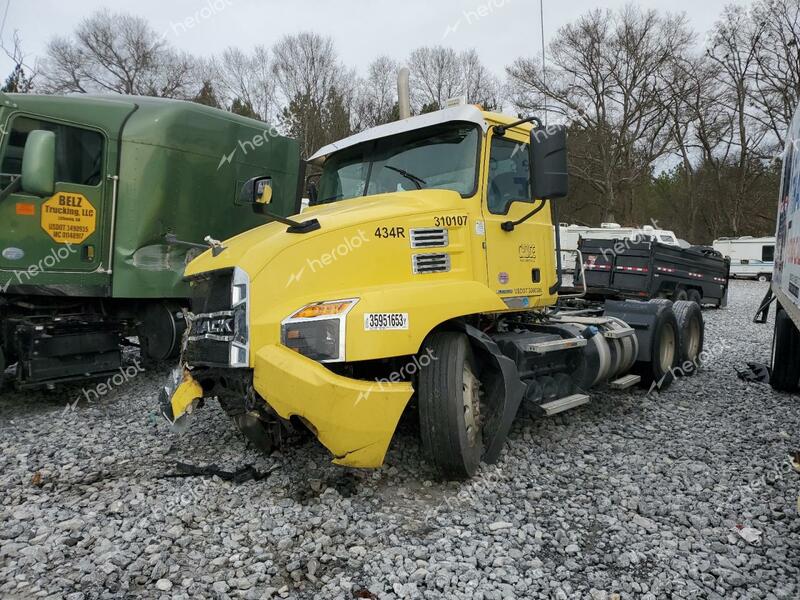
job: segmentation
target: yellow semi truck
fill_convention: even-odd
[[[587,390],[599,384],[623,389],[642,383],[662,390],[702,352],[703,320],[695,302],[588,301],[562,283],[558,231],[558,199],[567,195],[566,129],[544,126],[535,118],[519,120],[466,104],[376,127],[322,148],[309,161],[323,168],[318,190],[307,212],[240,234],[191,262],[185,273],[194,291],[180,366],[161,393],[162,413],[177,426],[206,398],[217,397],[248,439],[265,450],[275,446],[289,427],[307,427],[342,466],[380,467],[402,412],[418,412],[422,441],[431,460],[447,478],[473,476],[481,462],[496,461],[522,401],[530,402],[548,416],[590,402]],[[273,191],[270,178],[249,180],[242,190],[243,201],[269,204]]]

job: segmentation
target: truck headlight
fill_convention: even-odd
[[[249,276],[245,271],[235,267],[234,271],[231,292],[231,307],[233,315],[234,331],[230,345],[229,362],[230,366],[236,368],[245,368],[249,366],[249,312],[250,308],[249,295]]]
[[[281,342],[285,346],[319,362],[341,362],[345,360],[346,316],[358,301],[358,298],[315,303],[305,306],[284,320],[281,325]]]

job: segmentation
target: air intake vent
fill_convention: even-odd
[[[451,266],[450,255],[443,253],[436,253],[434,254],[417,254],[412,256],[413,264],[413,270],[415,274],[440,273],[449,272]]]
[[[448,247],[449,241],[448,230],[439,228],[426,228],[422,229],[411,229],[411,248],[433,248]]]

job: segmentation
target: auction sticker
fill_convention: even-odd
[[[364,330],[369,331],[404,330],[408,330],[409,326],[409,318],[408,313],[364,313]]]
[[[96,227],[97,215],[95,208],[83,194],[64,192],[59,192],[43,203],[41,209],[41,226],[44,230],[55,242],[63,244],[80,244],[95,232]]]

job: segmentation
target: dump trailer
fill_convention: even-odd
[[[770,383],[775,390],[796,393],[800,388],[800,105],[796,111],[788,133],[783,160],[783,173],[778,205],[774,255],[774,270],[769,289],[754,321],[764,324],[768,319],[770,306],[774,301],[776,308],[771,358]]]
[[[676,245],[664,244],[654,239],[642,239],[634,242],[629,239],[582,239],[578,246],[584,267],[576,273],[576,281],[579,285],[585,282],[588,297],[596,299],[612,298],[619,299],[629,298],[640,299],[667,298],[675,301],[689,300],[700,305],[711,305],[719,308],[727,305],[730,265],[730,260],[708,247],[682,248]]]
[[[123,344],[138,343],[144,360],[161,361],[178,355],[185,323],[183,311],[190,308],[190,285],[182,279],[186,263],[213,244],[270,220],[264,208],[239,197],[240,187],[249,179],[269,173],[272,196],[269,212],[284,216],[299,212],[298,184],[302,166],[297,142],[270,134],[266,124],[193,103],[141,97],[76,95],[64,97],[8,94],[0,97],[2,188],[0,195],[0,374],[16,363],[15,382],[21,388],[48,386],[88,377],[102,377],[119,369]]]
[[[226,242],[223,254],[205,253],[190,263],[186,271],[196,302],[188,320],[182,361],[166,383],[160,397],[163,415],[178,428],[208,399],[217,398],[248,439],[263,450],[274,447],[295,427],[307,428],[331,453],[336,464],[373,469],[381,465],[402,413],[409,409],[419,418],[422,442],[430,459],[445,477],[464,478],[474,475],[481,462],[496,462],[522,402],[548,416],[588,403],[594,386],[666,388],[683,362],[695,360],[702,347],[703,316],[695,303],[616,301],[594,303],[561,286],[557,207],[567,192],[566,131],[561,127],[544,127],[535,117],[519,120],[464,104],[373,128],[320,149],[310,160],[323,169],[316,197],[295,223],[269,223]],[[258,198],[260,183],[255,179],[244,188]]]

